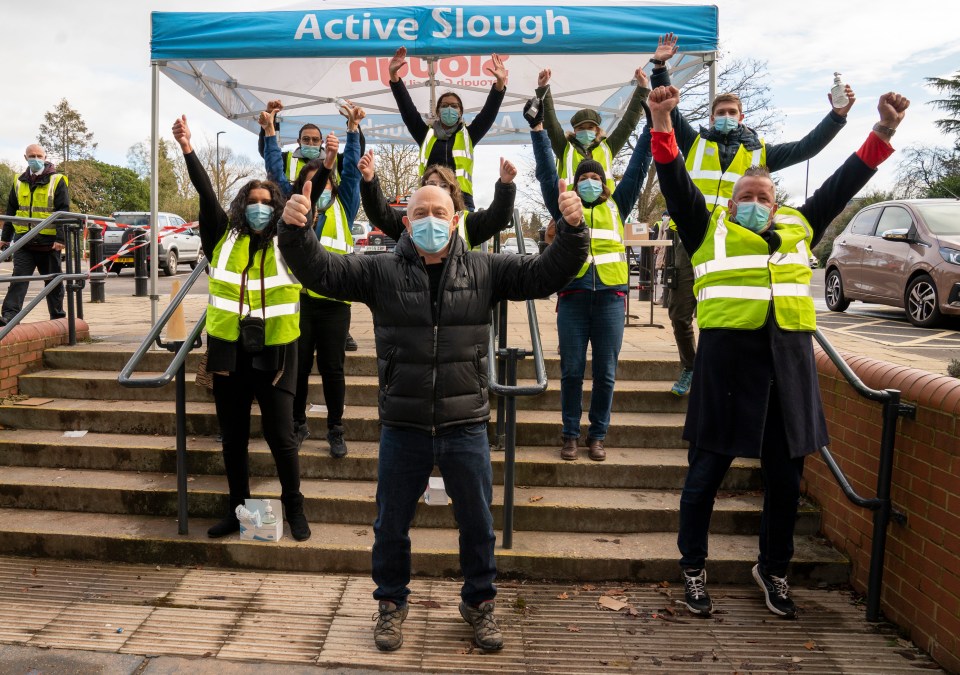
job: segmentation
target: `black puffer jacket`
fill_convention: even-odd
[[[562,288],[580,269],[588,252],[588,234],[585,228],[573,228],[561,223],[556,241],[539,257],[468,252],[461,237],[453,237],[441,280],[436,315],[431,308],[429,276],[412,241],[406,233],[400,239],[393,255],[366,256],[330,254],[319,244],[312,230],[281,225],[278,242],[285,260],[304,287],[324,295],[367,304],[372,309],[378,362],[380,420],[384,425],[432,431],[489,420],[487,385],[487,347],[490,310],[498,301],[544,297]]]

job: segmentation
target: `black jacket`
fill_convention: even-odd
[[[31,193],[39,186],[48,184],[53,174],[57,173],[55,166],[51,162],[46,162],[44,170],[34,178],[28,170],[19,176],[19,180],[30,184]],[[62,221],[56,225],[57,235],[36,235],[27,246],[31,248],[44,247],[49,247],[54,243],[65,243],[65,225]],[[54,210],[59,211],[70,211],[70,204],[67,181],[60,181],[54,194]],[[5,214],[14,216],[19,209],[19,201],[15,184],[11,189]],[[5,222],[0,236],[0,240],[7,242],[14,240],[15,230],[12,222]]]
[[[760,457],[771,391],[775,391],[782,411],[783,433],[792,458],[813,453],[829,441],[823,413],[811,335],[805,332],[782,330],[769,316],[766,325],[756,330],[704,329],[700,333],[683,439],[700,448],[725,455]],[[681,154],[668,164],[656,163],[660,185],[684,248],[692,255],[703,242],[711,216],[702,194],[695,186],[685,168]],[[827,227],[853,196],[863,188],[875,172],[854,153],[799,209],[813,228],[813,245],[818,241]],[[777,235],[768,230],[767,236],[772,252],[780,246]]]
[[[285,260],[304,287],[327,296],[366,303],[372,310],[378,363],[380,423],[390,426],[413,428],[429,432],[489,420],[487,365],[488,333],[492,307],[499,301],[544,297],[562,288],[580,269],[588,253],[588,231],[581,227],[570,227],[561,221],[556,241],[537,257],[468,252],[461,237],[453,237],[441,278],[436,313],[432,308],[428,273],[409,235],[402,235],[393,254],[373,256],[342,256],[328,253],[317,240],[313,230],[280,224],[279,244]]]

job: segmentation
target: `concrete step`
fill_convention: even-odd
[[[175,414],[173,401],[146,401],[128,402],[120,406],[118,402],[59,398],[38,406],[27,406],[10,403],[0,405],[0,427],[20,429],[87,430],[92,432],[171,435],[175,433]],[[605,445],[611,448],[673,448],[681,446],[684,415],[680,413],[636,413],[614,412]],[[546,415],[540,411],[520,410],[517,415],[517,445],[546,446],[560,442],[560,413]],[[348,440],[373,441],[379,439],[379,417],[376,407],[348,406],[343,420]],[[187,412],[187,433],[191,435],[215,435],[219,429],[213,403],[191,403]],[[323,438],[326,433],[325,417],[318,413],[309,413],[308,422],[313,438]],[[251,416],[251,434],[260,435],[260,409],[254,406]],[[491,420],[490,429],[494,434],[495,424]]]
[[[162,564],[197,565],[309,572],[371,573],[372,527],[342,524],[312,523],[312,539],[298,543],[287,535],[277,543],[241,542],[237,536],[211,541],[205,533],[214,520],[190,519],[190,535],[178,535],[174,518],[166,516],[142,516],[14,509],[0,509],[0,552],[6,554]],[[678,579],[676,534],[667,532],[611,535],[593,533],[517,531],[511,550],[497,549],[498,573],[503,577],[603,581],[608,580],[653,582]],[[459,576],[458,535],[455,529],[413,528],[412,574],[442,577]],[[809,536],[798,536],[790,576],[792,582],[847,583],[850,562],[820,539]],[[711,537],[710,580],[714,583],[744,582],[757,558],[756,535],[717,535]]]
[[[105,370],[118,373],[134,353],[136,346],[126,343],[96,342],[47,349],[44,354],[45,363],[49,368],[78,370]],[[649,380],[674,381],[680,369],[679,359],[665,359],[658,357],[633,359],[619,359],[617,380]],[[376,357],[372,350],[364,349],[346,354],[345,371],[346,375],[377,376]],[[136,373],[163,372],[173,357],[169,352],[158,350],[147,352]],[[559,356],[554,352],[544,354],[547,374],[550,379],[558,379],[560,375]],[[518,377],[524,379],[535,378],[532,358],[527,358],[518,363]],[[195,372],[203,349],[192,351],[186,363],[186,372]],[[588,355],[585,373],[591,373],[591,362]]]
[[[176,472],[175,437],[90,433],[80,439],[64,438],[61,431],[34,430],[28,434],[14,430],[0,430],[0,466],[11,466],[172,473]],[[582,457],[577,461],[561,461],[558,446],[525,446],[516,449],[516,484],[524,486],[583,487],[645,489],[681,489],[687,470],[687,450],[647,448],[641,452],[611,448],[605,462],[594,462]],[[301,477],[307,478],[372,481],[377,479],[377,442],[350,441],[348,457],[335,460],[328,454],[326,441],[309,438],[300,451]],[[187,438],[188,466],[191,475],[223,475],[221,445],[210,436],[192,436]],[[724,490],[758,490],[762,486],[758,460],[736,459],[731,467],[722,486]],[[252,476],[275,476],[276,470],[269,450],[263,439],[252,439],[250,445],[250,472]],[[491,452],[495,482],[502,482],[504,452]]]
[[[48,468],[6,467],[0,476],[0,508],[37,509],[137,515],[177,516],[176,474],[118,471],[61,470]],[[602,488],[562,488],[538,486],[515,489],[514,523],[517,530],[564,532],[604,532],[610,534],[649,532],[676,532],[679,526],[679,490],[633,490]],[[301,483],[307,518],[312,522],[368,525],[376,519],[376,481],[339,481],[307,479]],[[763,494],[723,492],[719,495],[711,523],[712,534],[746,534],[759,531]],[[188,478],[188,504],[190,517],[218,518],[230,510],[225,478],[219,476],[199,475]],[[426,506],[421,501],[414,522],[414,527],[456,528],[452,506]],[[819,511],[805,503],[798,517],[797,534],[815,534],[819,529]],[[253,497],[277,498],[281,486],[276,478],[253,478],[250,491]],[[503,489],[495,486],[492,507],[496,527],[502,527]]]
[[[156,389],[122,387],[117,381],[117,373],[97,370],[51,369],[19,376],[19,389],[21,394],[38,397],[120,401],[137,400],[175,400],[176,390],[173,384]],[[674,381],[640,380],[624,380],[617,383],[613,403],[614,412],[685,412],[687,399],[675,396],[669,391]],[[351,375],[346,378],[346,405],[377,406],[379,389],[376,376]],[[548,390],[539,396],[518,398],[518,409],[559,410],[561,406],[559,378],[549,381]],[[212,392],[195,384],[195,372],[186,373],[186,393],[188,402],[213,402]],[[311,375],[308,401],[318,403],[324,402],[320,375]],[[583,408],[588,410],[592,386],[591,381],[585,381]],[[521,384],[534,384],[534,380],[524,380]],[[142,373],[146,376],[156,376],[158,373]],[[496,397],[491,398],[495,406]]]

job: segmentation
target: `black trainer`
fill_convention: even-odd
[[[329,429],[327,437],[330,447],[330,452],[331,456],[338,459],[345,457],[348,453],[347,445],[344,440],[344,433],[342,427]]]
[[[787,618],[796,618],[796,607],[789,595],[789,588],[786,577],[779,577],[763,573],[757,563],[752,570],[752,574],[757,583],[763,591],[767,608],[774,614]]]
[[[345,351],[353,352],[358,350],[358,345],[354,338],[348,333],[345,343]]]
[[[303,443],[310,435],[309,429],[307,423],[303,422],[295,425],[295,435],[297,442],[297,446],[299,450]]]
[[[683,578],[685,589],[685,605],[692,614],[700,616],[710,616],[713,610],[712,601],[706,589],[706,582],[707,578],[705,569],[685,569],[683,572]]]
[[[240,523],[235,513],[231,513],[225,517],[208,529],[208,537],[213,538],[220,538],[240,531]]]

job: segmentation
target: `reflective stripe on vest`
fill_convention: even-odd
[[[686,157],[686,168],[694,183],[705,196],[708,209],[712,209],[715,203],[726,209],[728,200],[732,198],[734,185],[750,166],[765,166],[766,162],[765,142],[761,139],[761,148],[750,152],[741,144],[730,164],[724,172],[721,167],[718,143],[705,140],[698,134]]]
[[[319,242],[330,252],[343,255],[353,252],[353,239],[350,224],[347,220],[345,212],[338,196],[332,203],[325,213],[325,219],[322,229],[317,233]],[[314,298],[336,300],[340,302],[346,302],[318,294],[310,290],[306,290],[307,294]]]
[[[54,203],[56,190],[61,180],[68,184],[66,175],[55,173],[50,175],[49,183],[37,185],[32,191],[29,182],[21,181],[17,177],[14,187],[18,201],[18,208],[14,216],[30,218],[45,218],[55,211]],[[29,231],[33,224],[22,222],[14,222],[14,231],[16,235],[21,235]],[[57,232],[55,224],[51,224],[39,232],[43,235],[55,236]]]
[[[784,330],[811,331],[816,328],[815,312],[810,285],[812,274],[809,264],[812,229],[801,212],[782,206],[774,219],[773,226],[780,239],[780,247],[771,255],[767,240],[727,218],[726,209],[720,209],[712,216],[704,241],[691,257],[695,275],[694,290],[698,300],[698,324],[702,328],[758,329],[766,323],[772,301],[776,323]]]
[[[473,194],[472,185],[472,175],[474,164],[472,141],[465,126],[461,126],[454,138],[454,146],[452,152],[456,177],[462,191],[468,194]],[[427,166],[431,151],[437,139],[432,126],[428,131],[420,150],[418,176],[423,176]]]
[[[618,208],[612,199],[607,199],[604,203],[592,208],[584,208],[584,219],[590,229],[590,251],[586,261],[577,276],[578,279],[584,276],[592,263],[596,267],[597,273],[603,283],[608,286],[620,286],[628,283],[628,273],[625,249],[623,242],[623,226]]]
[[[293,150],[283,153],[286,158],[284,161],[286,176],[289,182],[294,183],[297,179],[302,168],[310,161],[302,157],[295,157]],[[335,164],[331,171],[330,178],[336,182],[339,182],[339,169],[338,164]]]
[[[558,165],[559,178],[568,181],[568,189],[575,189],[573,182],[577,166],[585,157],[568,141],[564,149],[563,156]],[[613,176],[613,156],[610,148],[606,140],[602,140],[591,152],[591,158],[598,162],[603,166],[606,178],[606,183],[612,193],[617,188]]]
[[[250,237],[229,229],[216,247],[211,261],[206,325],[208,334],[222,340],[234,342],[239,338],[239,320],[250,313],[265,319],[265,345],[282,345],[295,341],[299,336],[299,293],[301,286],[289,271],[274,237],[269,248],[257,251],[251,264],[249,256]],[[244,289],[244,301],[241,308],[240,295],[240,283],[243,270],[247,268],[247,278]],[[263,289],[261,293],[260,271],[262,259],[264,273]]]

